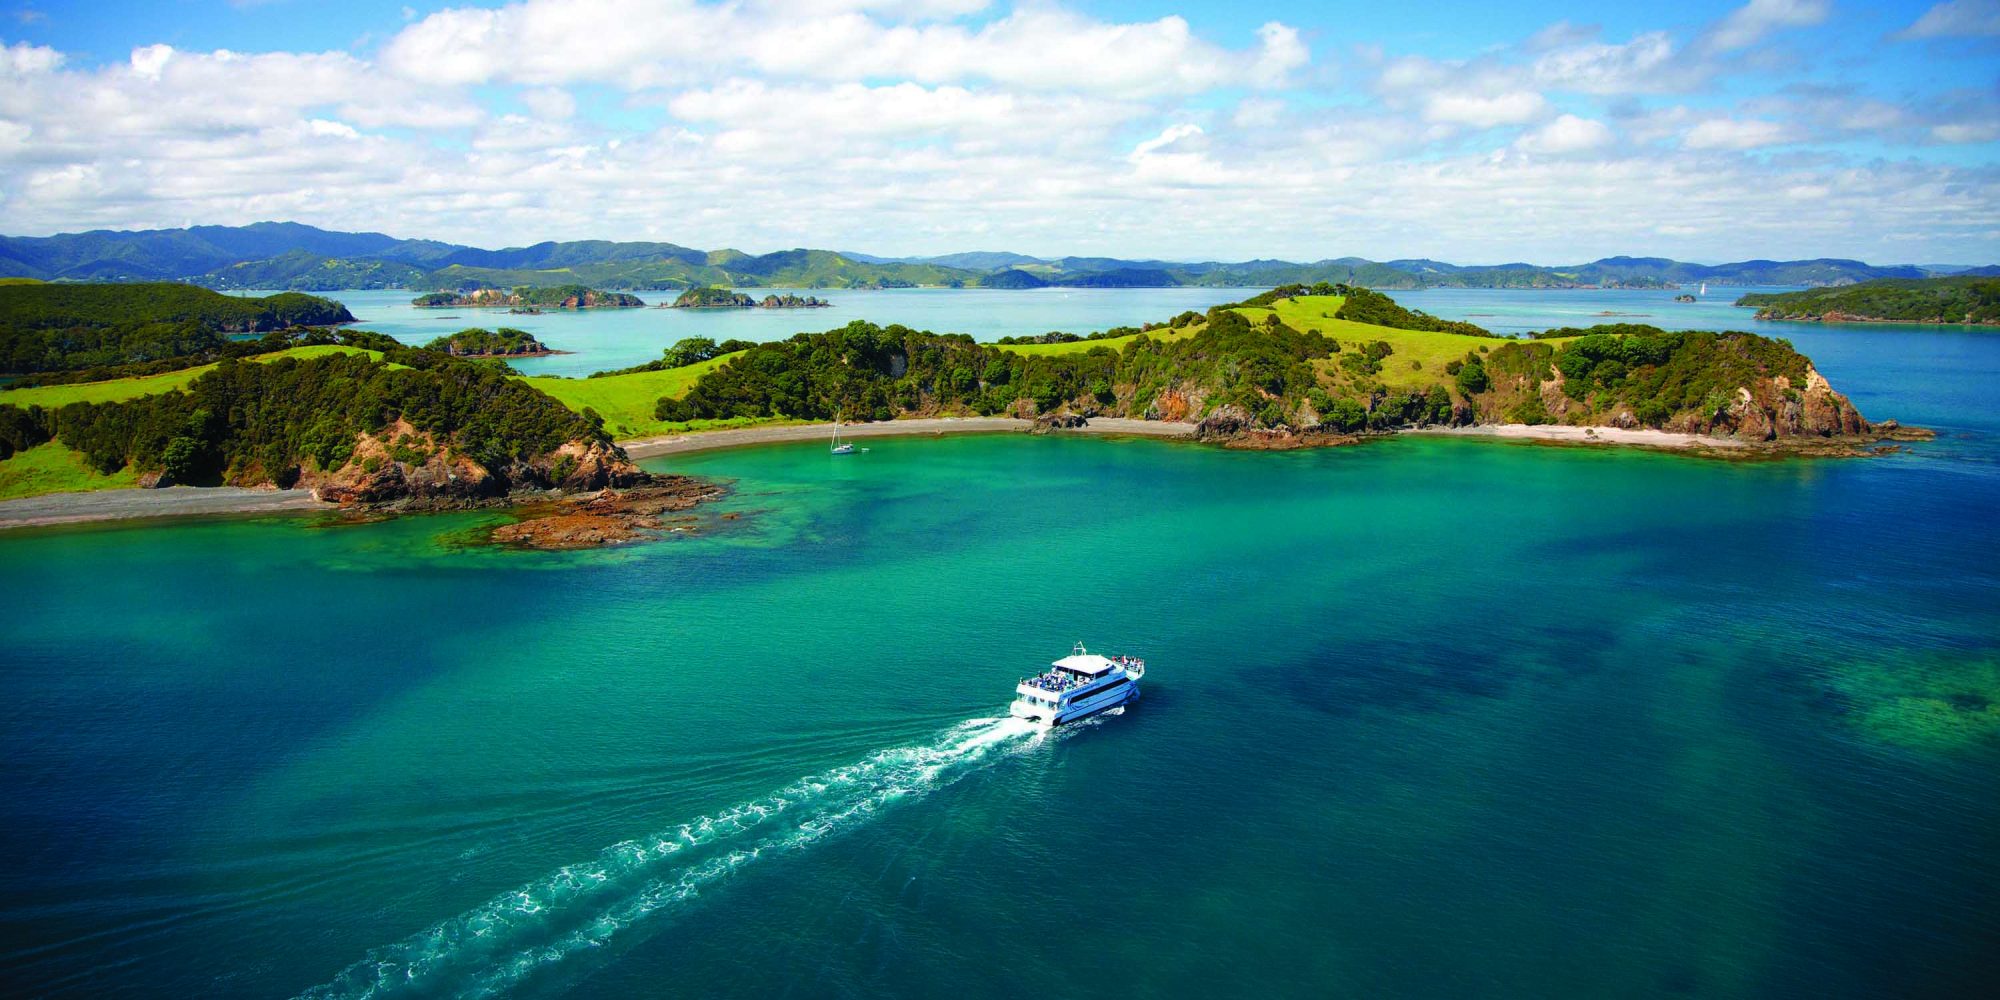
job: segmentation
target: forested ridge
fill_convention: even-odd
[[[225,351],[233,334],[353,322],[353,317],[339,302],[299,293],[283,293],[257,298],[229,296],[191,285],[171,283],[117,284],[0,284],[0,372],[38,373],[186,358],[204,359]]]
[[[2000,324],[2000,277],[1948,277],[1916,280],[1887,280],[1793,292],[1748,294],[1738,299],[1737,305],[1757,307],[1759,319],[1840,321],[1849,320],[1955,324]]]

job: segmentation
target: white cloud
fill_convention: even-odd
[[[687,91],[674,96],[666,105],[671,115],[684,122],[736,125],[738,133],[751,131],[827,140],[858,136],[1057,137],[1115,125],[1145,113],[1144,106],[1106,99],[974,90],[956,86],[930,88],[911,83],[872,87],[857,84],[774,86],[755,80],[733,79],[713,88]]]
[[[2000,119],[1991,119],[1980,122],[1949,123],[1932,126],[1931,135],[1939,142],[1954,144],[1982,143],[2000,140]]]
[[[1915,39],[1979,36],[2000,36],[2000,0],[1947,0],[1930,8],[1914,22],[1897,34],[1898,38]]]
[[[1548,102],[1538,93],[1531,91],[1515,91],[1490,95],[1473,93],[1440,93],[1429,96],[1422,114],[1427,121],[1466,125],[1479,128],[1525,124],[1542,118],[1548,110]]]
[[[330,137],[346,139],[356,139],[360,138],[360,133],[351,126],[341,122],[322,119],[312,119],[306,122],[309,134],[319,137]]]
[[[521,102],[539,119],[565,121],[575,116],[577,106],[574,96],[566,90],[556,87],[527,89],[520,94]]]
[[[1088,90],[1126,94],[1191,93],[1222,85],[1279,86],[1310,58],[1296,30],[1273,21],[1261,27],[1256,48],[1229,51],[1197,38],[1184,18],[1170,15],[1151,22],[1107,22],[1037,3],[976,27],[929,19],[962,5],[925,4],[904,12],[912,21],[880,21],[856,3],[809,4],[779,18],[757,5],[686,0],[526,0],[496,9],[458,8],[440,11],[404,29],[383,50],[384,66],[411,78],[445,85],[509,81],[532,84],[602,81],[636,89],[693,84],[721,73],[740,72],[805,79],[852,81],[898,78],[926,84],[984,81],[1031,89]],[[577,23],[619,25],[616,31],[575,31]]]
[[[9,76],[23,76],[53,72],[64,62],[64,56],[52,48],[31,45],[23,42],[0,49],[0,73]]]
[[[1248,97],[1239,102],[1231,116],[1231,122],[1238,127],[1248,129],[1276,126],[1285,116],[1287,105],[1283,101],[1259,97]]]
[[[1747,150],[1792,142],[1797,138],[1794,128],[1783,123],[1765,120],[1713,119],[1696,124],[1685,136],[1683,142],[1685,148],[1697,150]]]
[[[171,46],[163,44],[154,44],[133,50],[129,60],[133,73],[139,77],[149,80],[158,80],[175,53]],[[227,55],[226,51],[217,54]]]
[[[1602,122],[1569,114],[1564,114],[1539,128],[1520,137],[1514,145],[1525,152],[1555,155],[1561,155],[1590,151],[1610,145],[1614,139],[1613,131]]]
[[[1171,146],[1185,139],[1202,135],[1204,131],[1199,126],[1189,123],[1181,123],[1169,127],[1156,136],[1138,144],[1131,154],[1133,159],[1139,159]]]
[[[1989,84],[1886,95],[1857,67],[1836,87],[1715,48],[1730,30],[1768,33],[1803,15],[1754,3],[1703,33],[1644,31],[1609,41],[1594,27],[1561,24],[1460,61],[1356,48],[1354,86],[1316,69],[1298,30],[1271,23],[1234,48],[1203,36],[1180,18],[1125,22],[1038,2],[993,6],[973,0],[526,0],[493,10],[456,9],[418,17],[378,54],[204,51],[152,45],[102,63],[23,43],[0,49],[0,232],[286,219],[498,245],[577,237],[664,239],[695,246],[849,246],[882,252],[953,251],[973,245],[1134,256],[1431,256],[1558,261],[1601,246],[1689,256],[1867,254],[1891,233],[1931,232],[1926,258],[2000,257],[2000,170],[1983,150],[1929,151],[1928,146],[2000,141]],[[1869,162],[1818,150],[1863,134],[1892,148]],[[1666,106],[1646,94],[1690,93]],[[662,191],[689,210],[663,212]],[[1781,145],[1782,155],[1731,155]]]
[[[1536,59],[1532,68],[1534,79],[1551,88],[1595,94],[1643,93],[1673,88],[1680,81],[1680,74],[1668,70],[1676,51],[1672,40],[1663,32],[1648,32],[1622,44],[1580,44],[1557,47]]]
[[[1709,46],[1719,51],[1740,49],[1757,43],[1773,30],[1816,25],[1826,21],[1831,9],[1830,0],[1751,0],[1746,5],[1730,13],[1713,26],[1707,38]]]

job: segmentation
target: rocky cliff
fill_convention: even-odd
[[[601,441],[572,440],[545,454],[491,469],[400,420],[379,432],[358,436],[348,462],[332,470],[302,470],[294,486],[311,489],[317,498],[342,505],[400,503],[439,507],[468,506],[501,500],[516,492],[553,489],[575,492],[647,485],[655,479],[632,463],[620,447]]]

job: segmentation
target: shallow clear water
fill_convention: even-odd
[[[550,555],[463,547],[485,516],[456,514],[343,527],[312,518],[224,519],[150,527],[49,529],[0,535],[0,774],[0,963],[18,990],[84,995],[325,995],[1080,996],[1971,996],[1991,983],[2000,894],[2000,744],[1988,712],[2000,697],[1999,338],[1979,333],[1801,327],[1792,335],[1869,414],[1945,426],[1945,439],[1879,460],[1728,464],[1648,454],[1426,439],[1284,454],[1234,453],[1172,442],[1002,437],[879,440],[844,460],[813,444],[745,449],[653,463],[735,483],[700,535],[627,551]],[[1039,741],[998,722],[1013,681],[1081,640],[1150,659],[1145,698],[1124,713]]]

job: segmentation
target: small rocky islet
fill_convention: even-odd
[[[488,287],[427,293],[411,300],[415,308],[507,308],[516,313],[531,314],[550,309],[638,308],[647,303],[630,293],[606,291],[579,285],[523,286],[508,290]]]
[[[788,309],[828,308],[832,303],[813,296],[800,296],[792,293],[767,295],[761,300],[725,287],[703,286],[688,289],[665,308],[694,309],[737,308]]]

